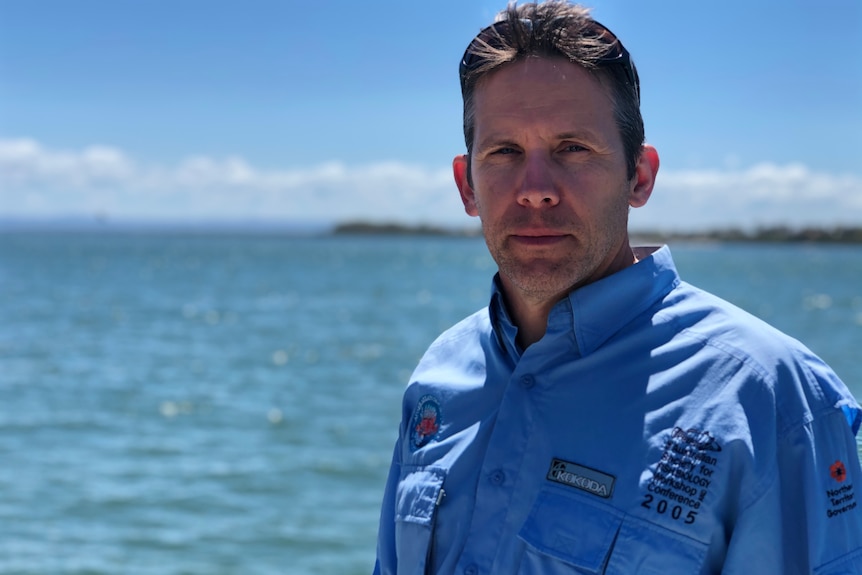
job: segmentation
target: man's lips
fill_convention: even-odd
[[[523,230],[511,234],[510,237],[516,242],[523,245],[533,245],[537,246],[552,245],[564,241],[570,234],[552,230]]]

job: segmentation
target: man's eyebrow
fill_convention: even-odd
[[[587,129],[572,131],[567,131],[556,135],[555,138],[559,140],[567,140],[572,139],[576,140],[583,139],[594,141],[596,140],[603,141],[603,138],[594,131]]]
[[[595,131],[587,129],[570,130],[556,134],[552,137],[555,141],[574,140],[586,141],[593,143],[605,143],[605,138]],[[501,146],[518,146],[517,139],[505,134],[494,134],[492,133],[477,141],[475,147],[477,150],[481,150]]]
[[[508,136],[492,134],[476,142],[476,148],[481,150],[494,147],[507,146],[517,146],[516,140]]]

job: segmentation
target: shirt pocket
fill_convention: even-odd
[[[519,532],[519,537],[526,545],[518,575],[559,575],[579,573],[602,574],[623,519],[623,515],[605,507],[593,504],[579,497],[570,496],[548,490],[540,492],[526,521]]]
[[[433,522],[445,475],[443,470],[431,468],[402,467],[395,498],[395,538],[398,570],[399,574],[424,573],[425,562],[431,540]]]
[[[651,523],[628,516],[612,507],[577,496],[564,494],[554,491],[543,491],[539,495],[527,520],[518,535],[526,545],[518,575],[555,575],[588,574],[611,575],[697,575],[702,571],[706,556],[707,545]]]
[[[627,515],[621,526],[604,575],[628,575],[636,573],[640,575],[696,575],[703,572],[708,547],[706,543],[690,538],[650,522]]]

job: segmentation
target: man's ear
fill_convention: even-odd
[[[466,213],[471,216],[475,217],[479,215],[476,203],[475,195],[472,184],[472,179],[470,171],[470,160],[469,155],[459,155],[454,158],[453,163],[453,175],[461,197]]]
[[[632,178],[629,199],[629,206],[636,208],[641,207],[646,204],[651,195],[655,182],[660,163],[657,150],[649,144],[642,145],[642,148],[636,166],[635,176]]]

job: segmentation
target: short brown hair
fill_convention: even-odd
[[[475,114],[473,95],[476,87],[484,77],[503,66],[531,56],[547,57],[562,56],[593,74],[610,89],[614,106],[614,115],[624,147],[628,179],[632,178],[644,140],[644,128],[639,106],[639,84],[636,70],[621,42],[606,28],[591,18],[588,8],[561,0],[549,0],[541,3],[534,2],[521,5],[512,2],[496,16],[494,24],[480,32],[467,48],[461,64],[460,74],[463,102],[463,127],[468,154],[472,152]],[[628,67],[607,64],[619,60],[622,54]],[[617,57],[608,59],[610,52]]]

